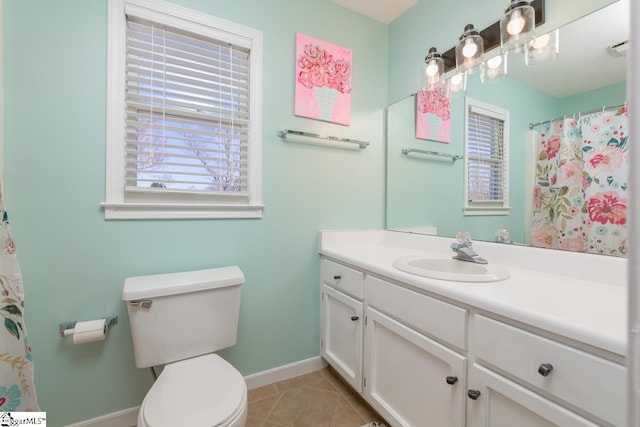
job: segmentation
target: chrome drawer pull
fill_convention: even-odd
[[[351,316],[351,320],[354,321],[355,321],[359,320],[359,316]]]
[[[446,379],[447,384],[452,385],[456,384],[458,382],[458,378],[455,376],[447,376]]]
[[[539,374],[545,377],[549,376],[553,369],[553,367],[552,365],[547,363],[544,363],[539,366],[538,371]]]
[[[342,278],[341,277],[340,275],[334,275],[333,278],[334,280],[338,280]]]

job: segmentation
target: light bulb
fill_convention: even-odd
[[[502,63],[502,57],[503,56],[499,55],[487,60],[487,66],[491,69],[495,69],[499,67]]]
[[[475,56],[478,50],[478,47],[475,42],[471,39],[467,39],[462,50],[463,56],[466,58],[471,58]]]
[[[521,12],[517,9],[512,11],[512,14],[506,27],[508,34],[512,35],[516,35],[521,33],[524,28],[525,24],[525,20],[522,16]]]
[[[426,68],[426,73],[428,77],[433,77],[438,74],[438,66],[436,62],[437,61],[430,61]]]
[[[550,35],[548,33],[536,38],[533,43],[532,46],[533,49],[539,49],[543,48],[549,44],[550,39]]]
[[[462,74],[457,74],[451,77],[451,83],[453,83],[455,85],[459,85],[462,81]]]

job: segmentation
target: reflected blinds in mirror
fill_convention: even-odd
[[[505,198],[506,186],[505,178],[506,174],[505,137],[505,118],[493,111],[470,105],[467,114],[467,136],[466,140],[467,168],[467,194],[469,204],[476,203],[486,203],[502,205]]]

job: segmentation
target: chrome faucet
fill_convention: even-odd
[[[477,263],[482,264],[487,264],[488,262],[486,259],[480,256],[472,249],[472,245],[469,233],[465,231],[461,231],[457,233],[456,238],[457,242],[452,243],[451,246],[452,250],[457,254],[452,258],[458,260]]]

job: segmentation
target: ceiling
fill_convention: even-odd
[[[331,0],[332,2],[383,23],[388,24],[403,13],[417,2],[417,0]]]

